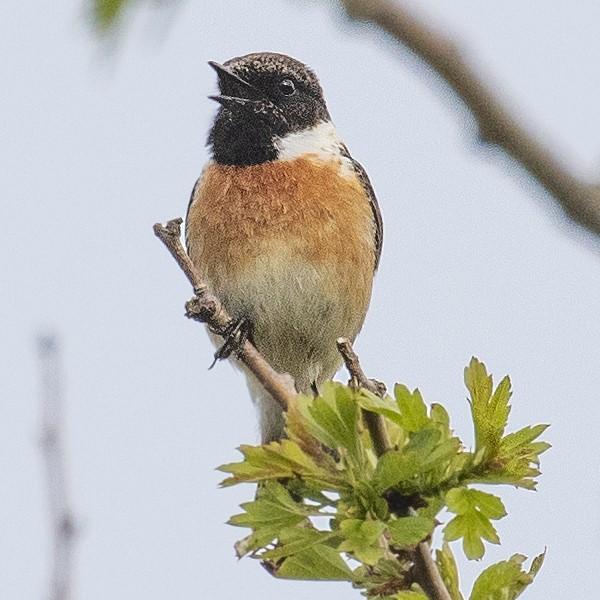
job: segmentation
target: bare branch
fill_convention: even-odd
[[[426,540],[417,545],[415,556],[415,575],[420,585],[432,600],[452,600],[439,571],[437,565],[433,559],[430,545]],[[366,377],[360,364],[358,356],[354,351],[349,340],[345,338],[338,338],[337,343],[338,349],[343,358],[345,365],[351,376],[350,384],[366,389],[382,398],[386,392],[385,386],[380,382]],[[371,436],[376,454],[380,456],[392,448],[384,421],[380,415],[364,411],[365,420]]]
[[[437,564],[433,558],[430,544],[426,541],[422,541],[416,548],[416,559],[415,563],[416,569],[416,573],[419,583],[428,596],[434,600],[453,600],[446,587],[439,570]]]
[[[338,338],[337,342],[337,347],[344,361],[346,368],[351,376],[350,385],[363,388],[381,397],[385,395],[386,389],[384,384],[375,380],[367,378],[362,369],[357,355],[354,351],[351,342],[345,338]],[[390,449],[390,440],[385,425],[381,416],[371,412],[363,411],[363,416],[371,437],[376,454],[380,456]]]
[[[52,530],[53,561],[49,595],[49,600],[67,600],[71,597],[73,553],[76,530],[68,499],[63,441],[63,403],[59,355],[56,339],[52,335],[38,339],[41,379],[41,407],[42,411],[41,440],[45,465]]]
[[[181,217],[170,221],[165,225],[158,223],[154,225],[154,233],[163,242],[182,270],[193,287],[195,296],[186,305],[186,317],[207,324],[211,331],[224,337],[229,327],[232,323],[232,319],[218,299],[209,292],[181,243]],[[267,391],[278,403],[283,410],[288,410],[293,406],[297,393],[289,375],[276,372],[258,351],[250,341],[246,340],[240,346],[237,356],[256,377]]]
[[[593,233],[600,236],[600,186],[588,184],[570,172],[562,162],[513,115],[488,83],[478,76],[461,55],[455,43],[427,25],[399,3],[392,0],[340,0],[347,14],[352,20],[369,22],[390,35],[398,42],[410,50],[440,75],[450,87],[466,105],[476,120],[482,140],[501,149],[518,163],[553,196],[571,220]]]

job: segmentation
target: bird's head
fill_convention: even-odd
[[[219,94],[209,97],[221,105],[209,135],[208,142],[216,162],[231,165],[251,165],[287,157],[292,152],[300,153],[304,145],[310,150],[310,144],[324,145],[331,144],[334,131],[319,82],[313,71],[304,64],[286,55],[273,53],[254,53],[229,60],[223,64],[209,62],[218,75]]]

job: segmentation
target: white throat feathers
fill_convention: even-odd
[[[312,156],[323,161],[340,160],[344,172],[352,172],[352,162],[343,151],[343,142],[339,137],[334,126],[331,121],[323,121],[312,127],[298,132],[293,132],[275,140],[274,145],[277,151],[277,160],[293,160],[305,156]]]

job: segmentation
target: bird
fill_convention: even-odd
[[[259,52],[233,58],[223,63],[209,62],[218,77],[219,94],[208,97],[219,104],[207,141],[210,157],[193,189],[187,210],[185,233],[188,254],[210,291],[219,299],[234,320],[228,340],[215,356],[221,358],[231,352],[230,339],[249,338],[275,370],[292,375],[298,393],[316,394],[323,383],[333,377],[342,363],[335,341],[342,336],[354,341],[365,319],[382,250],[383,224],[377,198],[364,168],[351,155],[332,122],[320,83],[312,68],[282,53]],[[242,363],[251,396],[257,406],[262,444],[280,440],[284,435],[284,416],[280,407]]]

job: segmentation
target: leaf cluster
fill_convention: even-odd
[[[325,385],[317,398],[302,396],[287,416],[287,438],[264,446],[241,446],[243,461],[219,467],[230,476],[222,482],[226,486],[247,482],[259,483],[256,499],[242,505],[243,512],[229,520],[234,525],[251,529],[250,535],[237,544],[238,554],[258,558],[278,578],[350,581],[369,598],[396,599],[427,598],[414,577],[415,548],[420,542],[431,538],[444,508],[453,516],[443,529],[444,544],[436,553],[436,562],[453,600],[462,600],[456,564],[448,542],[460,540],[467,559],[480,559],[485,553],[485,542],[500,543],[494,523],[507,515],[501,499],[473,485],[507,484],[533,490],[539,473],[539,456],[550,446],[538,439],[547,426],[537,425],[506,434],[511,394],[510,380],[505,376],[495,389],[483,363],[473,358],[464,372],[474,429],[474,446],[470,450],[453,432],[447,410],[439,404],[427,406],[418,390],[410,391],[405,385],[396,385],[392,396],[379,397],[366,391],[332,382]],[[477,580],[470,596],[471,600],[516,598],[531,581],[541,566],[542,557],[537,557],[528,573],[521,568],[525,557],[518,555],[486,569]],[[381,415],[393,446],[381,456],[377,456],[363,419],[366,412]]]

